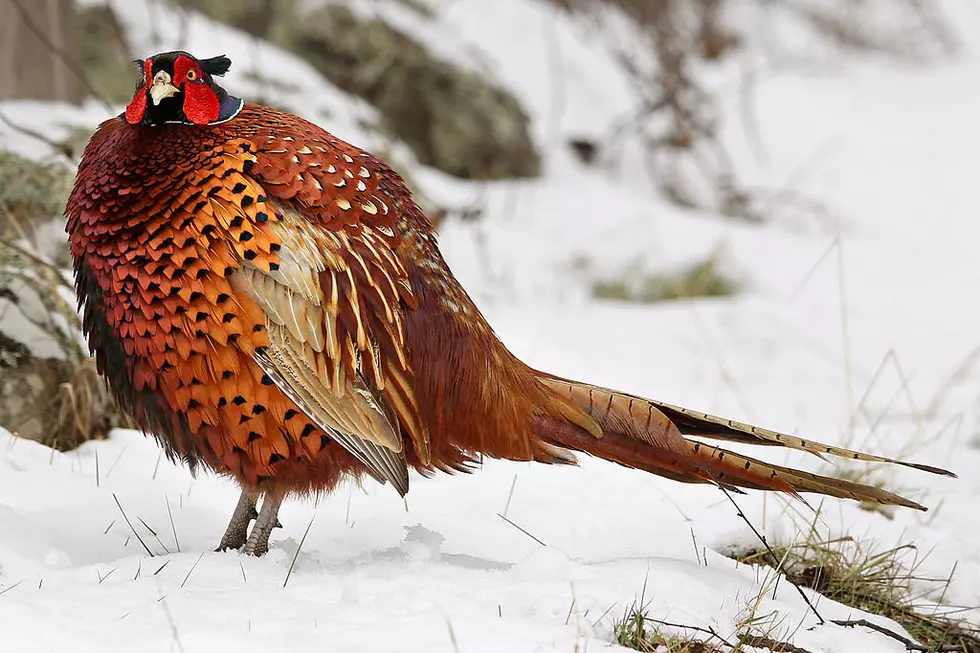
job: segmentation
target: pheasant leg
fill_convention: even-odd
[[[283,498],[265,494],[261,509],[246,543],[242,550],[242,554],[261,556],[268,552],[269,548],[268,543],[272,530],[278,526],[278,511]]]
[[[247,490],[243,490],[230,522],[222,538],[217,551],[225,551],[230,549],[239,550],[246,542],[250,522],[258,516],[256,509],[258,494]]]

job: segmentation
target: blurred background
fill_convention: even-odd
[[[447,261],[509,348],[537,368],[788,431],[951,468],[963,477],[953,485],[892,469],[836,468],[806,459],[816,470],[898,488],[935,508],[927,521],[866,506],[881,541],[910,540],[935,552],[926,567],[939,578],[958,570],[935,599],[974,609],[980,604],[980,544],[975,524],[980,462],[980,224],[980,3],[969,0],[0,0],[0,427],[64,451],[130,423],[108,400],[80,339],[61,214],[79,157],[97,124],[123,111],[140,74],[132,61],[179,48],[203,58],[227,53],[234,65],[222,83],[232,94],[298,114],[389,161],[406,179],[436,226]],[[684,505],[714,506],[717,494],[685,494]],[[687,537],[687,518],[667,525]],[[842,527],[860,510],[845,506]]]

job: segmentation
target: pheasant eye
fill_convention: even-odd
[[[189,69],[187,73],[186,77],[188,81],[195,81],[198,77],[198,76],[197,72],[193,69]]]

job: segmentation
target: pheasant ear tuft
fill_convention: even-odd
[[[231,65],[231,60],[225,55],[221,55],[212,58],[199,60],[202,71],[213,76],[223,76],[229,69]]]

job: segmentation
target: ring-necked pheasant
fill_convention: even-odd
[[[117,399],[171,456],[236,479],[244,491],[220,547],[264,554],[284,495],[331,490],[344,475],[367,475],[407,493],[410,467],[424,474],[468,469],[479,456],[549,463],[575,463],[573,452],[582,452],[680,481],[792,493],[809,492],[925,509],[910,500],[877,488],[773,465],[685,437],[784,447],[872,462],[891,462],[950,476],[945,470],[842,449],[540,372],[522,363],[503,346],[443,261],[429,223],[399,176],[381,160],[296,116],[229,96],[214,80],[231,66],[226,56],[200,60],[184,52],[169,52],[144,60],[140,85],[125,114],[102,123],[85,150],[66,211],[79,300],[89,344]]]

